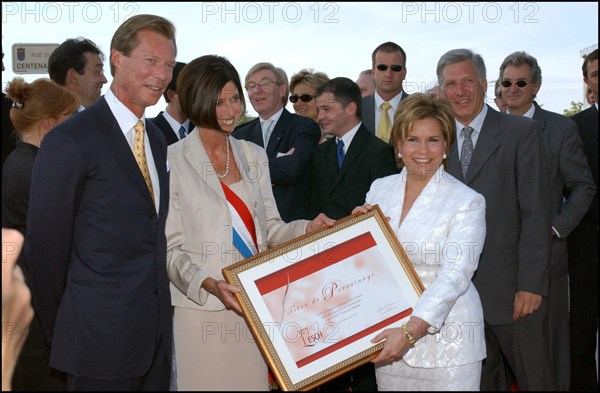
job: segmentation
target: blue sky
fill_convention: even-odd
[[[371,54],[374,48],[385,41],[395,41],[407,52],[407,77],[403,88],[408,92],[424,91],[436,81],[435,68],[439,57],[450,49],[469,48],[482,55],[486,63],[489,81],[493,82],[497,77],[499,65],[508,54],[518,50],[524,50],[536,57],[542,69],[543,83],[537,99],[546,109],[560,113],[574,101],[583,101],[580,50],[598,44],[598,4],[590,2],[560,3],[432,2],[373,3],[299,2],[205,2],[201,3],[91,2],[2,2],[2,42],[6,70],[2,77],[3,85],[13,77],[11,48],[14,43],[60,43],[68,38],[83,36],[96,42],[108,57],[112,35],[119,25],[130,16],[143,13],[158,14],[171,20],[177,28],[178,60],[187,62],[206,54],[216,54],[227,57],[237,69],[243,79],[250,67],[259,62],[268,61],[284,69],[290,77],[305,67],[327,73],[329,77],[345,76],[355,80],[359,72],[371,67]],[[165,107],[163,100],[147,110],[145,115],[153,116]],[[48,75],[22,75],[27,81]]]

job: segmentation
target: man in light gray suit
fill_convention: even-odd
[[[395,112],[399,102],[409,96],[403,90],[402,85],[407,73],[406,66],[406,53],[400,46],[393,42],[387,42],[378,46],[372,53],[372,73],[375,84],[375,92],[374,94],[363,97],[362,102],[361,116],[363,123],[370,132],[374,133],[381,139],[388,143]],[[381,120],[384,113],[384,104],[389,106],[386,111],[390,120],[389,127],[385,127]]]
[[[448,172],[484,196],[486,200],[486,238],[478,269],[472,278],[481,298],[484,314],[487,357],[482,367],[481,390],[509,390],[507,386],[501,386],[499,381],[503,356],[515,376],[520,390],[553,390],[555,386],[551,372],[548,336],[548,308],[550,253],[550,211],[547,197],[549,188],[547,169],[540,124],[530,119],[500,113],[485,104],[487,85],[485,64],[481,56],[467,49],[454,49],[443,55],[437,64],[437,75],[442,94],[451,101],[457,125],[457,140],[450,150]]]
[[[570,354],[568,265],[566,237],[573,231],[585,214],[595,193],[595,184],[586,159],[576,123],[562,115],[542,109],[534,100],[542,82],[542,73],[537,60],[526,52],[518,51],[507,56],[501,64],[499,78],[503,98],[507,106],[507,113],[532,118],[541,123],[549,173],[550,191],[548,197],[552,214],[549,314],[550,351],[557,389],[568,392],[570,383]],[[566,199],[563,203],[563,194]]]

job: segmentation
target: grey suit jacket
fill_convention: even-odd
[[[549,285],[550,243],[551,239],[549,203],[546,202],[548,193],[548,177],[541,128],[537,122],[532,119],[500,113],[489,107],[475,148],[468,171],[464,180],[461,172],[456,141],[451,148],[448,166],[448,172],[484,196],[486,200],[486,222],[487,232],[484,248],[474,280],[481,297],[486,321],[493,325],[513,323],[513,304],[516,291],[526,291],[548,297]],[[526,318],[542,318],[544,313],[535,313]]]
[[[547,111],[534,102],[535,110],[533,117],[542,127],[550,187],[549,202],[551,203],[552,225],[558,232],[562,239],[554,238],[552,243],[551,276],[557,277],[568,273],[566,237],[573,231],[585,214],[594,196],[596,187],[583,150],[583,146],[575,122],[559,114]],[[565,202],[563,203],[563,190],[567,193]]]
[[[361,119],[363,123],[370,132],[375,134],[376,130],[375,125],[375,114],[376,112],[374,95],[370,95],[362,98],[361,109]],[[410,95],[403,91],[402,94],[401,101],[407,98]],[[390,114],[392,118],[393,122],[393,114]]]

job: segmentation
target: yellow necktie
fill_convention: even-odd
[[[145,151],[144,140],[144,123],[139,119],[133,128],[135,133],[134,138],[134,150],[133,150],[136,161],[141,171],[150,193],[153,201],[155,204],[154,197],[153,188],[148,168]]]
[[[392,105],[388,102],[383,102],[381,105],[382,115],[377,128],[377,136],[385,142],[389,142],[391,131],[391,123],[390,116],[388,112]]]

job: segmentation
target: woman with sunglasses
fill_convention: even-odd
[[[293,105],[295,113],[301,116],[308,117],[317,122],[318,112],[316,102],[316,93],[318,88],[331,79],[324,72],[315,72],[311,69],[303,69],[292,76],[290,83],[290,90],[291,94],[289,98]],[[319,143],[323,142],[325,139],[323,132]]]

